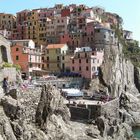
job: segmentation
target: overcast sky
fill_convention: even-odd
[[[133,34],[134,39],[136,39],[140,41],[140,5],[139,7],[140,0],[62,0],[64,1],[60,0],[0,0],[0,12],[2,12],[16,14],[16,12],[26,9],[30,9],[37,8],[52,7],[56,4],[58,4],[63,3],[64,5],[75,4],[85,4],[90,7],[93,6],[100,6],[105,8],[106,10],[107,11],[119,14],[123,19],[124,21],[124,26],[123,24],[124,29],[129,30],[130,30],[134,33]]]

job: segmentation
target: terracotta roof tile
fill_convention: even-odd
[[[51,44],[47,46],[47,49],[53,49],[60,48],[65,47],[63,46],[67,44]]]

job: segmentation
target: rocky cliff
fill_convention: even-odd
[[[4,96],[1,98],[0,105],[0,136],[1,140],[93,140],[93,138],[97,138],[100,137],[99,131],[96,125],[74,122],[70,121],[70,114],[69,110],[65,104],[64,103],[64,99],[61,95],[59,91],[54,87],[49,85],[44,85],[41,90],[40,88],[35,90],[34,89],[25,91],[19,90],[17,93],[17,90],[12,90],[10,94],[11,95]]]
[[[92,84],[91,82],[92,88],[93,90],[95,86],[97,90],[101,89],[104,90],[105,92],[109,92],[110,95],[116,97],[117,97],[124,91],[129,91],[133,94],[135,95],[139,93],[137,87],[135,83],[134,76],[135,72],[133,64],[128,59],[124,58],[124,56],[122,52],[122,47],[124,47],[120,44],[115,46],[114,45],[110,45],[106,46],[104,52],[105,52],[104,57],[104,62],[100,69],[100,73],[99,78],[96,83],[94,80]],[[93,85],[97,84],[96,85],[96,86]],[[135,77],[136,79],[136,76]]]
[[[105,111],[104,115],[97,118],[96,122],[86,123],[74,122],[70,120],[70,114],[69,110],[65,104],[64,105],[65,99],[61,95],[58,89],[50,85],[45,85],[41,88],[21,90],[22,89],[12,90],[10,94],[4,97],[1,88],[0,91],[0,125],[0,139],[3,140],[93,140],[94,138],[106,140],[129,140],[133,139],[133,134],[131,128],[131,126],[140,124],[140,119],[139,82],[140,76],[139,69],[134,67],[130,61],[125,58],[122,53],[122,45],[114,46],[105,46],[104,63],[100,69],[99,74],[99,78],[95,79],[91,84],[91,90],[102,90],[115,97],[119,99],[120,95],[123,97],[120,101],[120,105],[116,106],[116,109],[112,106],[117,112],[118,116],[113,116],[109,110]]]
[[[91,90],[101,90],[105,92],[105,93],[117,98],[124,100],[123,103],[120,100],[120,106],[118,107],[118,111],[120,115],[118,119],[121,121],[121,127],[123,124],[127,125],[132,126],[136,126],[140,124],[140,102],[139,98],[140,84],[140,69],[134,66],[131,62],[131,61],[124,57],[124,55],[122,52],[123,47],[120,43],[119,45],[115,46],[110,45],[105,47],[104,62],[99,71],[100,72],[99,77],[91,82]],[[108,135],[108,130],[104,130],[103,132],[105,133],[107,139]],[[107,112],[107,118],[108,118],[112,117],[110,116],[111,112]],[[129,129],[129,133],[131,133],[131,127]],[[108,123],[104,126],[108,127]]]

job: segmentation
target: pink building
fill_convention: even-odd
[[[83,48],[78,48],[76,49],[73,57],[71,57],[70,68],[71,71],[74,72],[81,74],[82,77],[89,79],[91,79],[98,75],[98,68],[102,65],[104,53],[103,50],[99,51],[94,51],[89,47],[81,47]]]
[[[65,35],[61,35],[60,38],[60,44],[64,44],[67,43],[69,45],[71,41],[71,38],[69,34],[63,34]]]

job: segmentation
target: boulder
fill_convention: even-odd
[[[14,119],[20,118],[20,115],[22,115],[23,108],[20,103],[21,102],[19,102],[11,97],[9,96],[4,96],[1,100],[1,105],[2,105],[5,112],[8,117],[11,117],[9,118],[13,120]]]
[[[36,115],[36,122],[39,126],[43,126],[47,121],[47,118],[51,117],[50,116],[54,114],[58,116],[59,115],[61,115],[64,120],[66,121],[70,119],[70,114],[69,110],[63,102],[64,102],[64,101],[63,97],[62,97],[60,92],[54,87],[50,85],[44,85],[42,88],[41,97],[37,108]]]
[[[5,95],[10,96],[14,99],[17,100],[17,89],[13,89],[9,90],[9,92]]]
[[[9,120],[5,114],[4,110],[3,109],[1,105],[0,108],[0,140],[17,140],[13,132],[13,130],[10,124]]]

